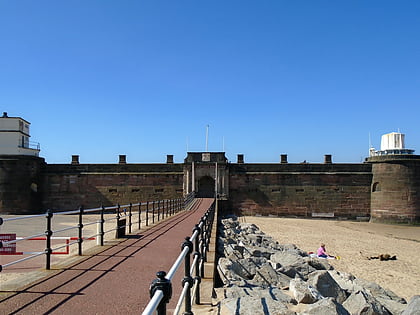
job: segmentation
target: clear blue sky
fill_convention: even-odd
[[[206,125],[209,125],[208,151],[225,151],[229,160],[235,163],[237,154],[245,154],[245,162],[278,162],[280,154],[288,154],[289,162],[322,162],[325,154],[333,154],[333,163],[360,162],[368,155],[369,132],[374,146],[379,150],[381,134],[399,130],[406,134],[406,147],[420,151],[420,1],[365,0],[361,1],[205,0],[112,0],[49,1],[37,0],[0,0],[0,112],[6,111],[11,116],[19,116],[31,122],[31,140],[41,143],[41,155],[49,163],[70,163],[72,154],[79,154],[81,163],[117,163],[119,154],[126,154],[128,163],[166,162],[166,154],[173,154],[176,162],[182,162],[188,151],[205,151]]]

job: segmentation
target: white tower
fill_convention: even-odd
[[[29,141],[30,135],[29,129],[30,123],[27,121],[19,117],[9,117],[5,111],[2,117],[0,117],[0,155],[22,155],[39,156],[40,148],[39,143]]]
[[[405,149],[405,134],[398,132],[392,132],[387,134],[382,135],[381,140],[381,150],[377,151],[376,152],[374,148],[370,148],[370,156],[393,155],[400,155],[413,154],[415,150],[411,149]]]

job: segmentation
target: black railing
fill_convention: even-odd
[[[192,314],[192,307],[193,303],[200,304],[200,286],[201,280],[204,276],[204,264],[207,260],[207,254],[209,247],[211,232],[215,215],[215,201],[200,220],[193,230],[191,237],[186,237],[182,244],[182,251],[167,274],[165,271],[158,271],[156,275],[158,277],[151,283],[150,290],[150,295],[151,299],[142,314],[145,315],[152,315],[155,311],[159,315],[166,315],[166,305],[170,300],[172,296],[172,280],[179,267],[184,263],[184,277],[182,281],[182,291],[174,312],[175,315],[179,313],[183,304],[185,308],[184,314]],[[191,264],[191,254],[193,254],[193,260]]]
[[[4,237],[0,239],[0,254],[11,255],[25,255],[26,257],[0,265],[0,271],[8,267],[42,255],[46,256],[45,267],[48,271],[51,267],[51,255],[56,254],[64,254],[58,250],[66,249],[65,253],[69,253],[70,246],[77,244],[77,255],[83,255],[83,242],[90,240],[97,240],[97,245],[103,246],[105,234],[115,231],[115,238],[120,238],[124,237],[128,227],[128,233],[132,233],[133,226],[137,226],[138,230],[145,226],[149,226],[150,222],[155,223],[184,209],[189,205],[182,197],[178,199],[164,200],[122,205],[89,209],[85,209],[81,207],[77,210],[61,212],[53,212],[49,210],[44,214],[23,216],[8,218],[0,218],[0,230],[2,233],[5,227],[8,234],[1,234],[9,236],[6,241]],[[42,227],[42,218],[45,218],[45,224],[46,230],[33,235],[14,239],[10,239],[10,235],[16,236],[12,228],[7,228],[7,225],[15,221],[26,220],[30,221],[25,226],[35,226],[34,221],[35,219],[38,225]],[[45,250],[40,251],[22,252],[16,252],[16,244],[26,240],[45,240]],[[72,225],[64,228],[54,230],[54,218],[61,217],[77,219]],[[68,231],[78,232],[76,237],[54,237],[54,235],[65,233],[72,233]],[[53,248],[52,244],[54,239],[65,239],[67,243]],[[93,232],[94,228],[89,226],[97,226],[96,232]],[[133,217],[137,217],[137,221],[133,221]],[[84,235],[87,233],[91,233],[91,235]]]
[[[40,148],[40,143],[31,141],[23,141],[17,146],[19,147],[29,149],[38,150],[39,152]]]

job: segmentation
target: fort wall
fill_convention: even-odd
[[[97,207],[101,205],[108,206],[119,204],[127,204],[131,202],[141,202],[183,197],[183,164],[77,164],[73,165],[67,164],[53,164],[45,166],[44,177],[44,183],[45,190],[43,204],[43,209],[63,210],[76,209],[82,205],[86,208]]]
[[[371,164],[305,164],[230,164],[230,199],[231,208],[245,215],[252,215],[256,214],[282,216],[353,218],[361,217],[368,218],[370,214],[370,185],[372,177]]]
[[[155,164],[127,164],[125,156],[121,156],[118,164],[80,164],[77,156],[73,156],[71,164],[46,164],[43,158],[31,156],[0,156],[0,213],[21,214],[39,213],[48,210],[72,210],[82,206],[89,208],[175,198],[184,196],[194,189],[199,195],[212,196],[215,191],[224,202],[224,209],[242,215],[265,215],[318,218],[367,219],[379,222],[420,223],[420,156],[412,155],[386,155],[367,158],[365,163],[351,164],[332,163],[330,155],[326,156],[325,163],[287,163],[287,156],[283,155],[280,163],[244,163],[243,154],[238,159],[238,163],[229,163],[222,152],[204,153],[190,153],[183,163],[173,163],[173,156],[168,156],[167,163]]]
[[[373,176],[372,181],[371,205],[372,221],[385,222],[409,223],[420,222],[420,155],[385,155],[381,156],[370,157],[368,160],[372,165],[372,172]]]
[[[24,214],[39,213],[42,207],[43,189],[42,185],[43,169],[45,163],[44,159],[36,156],[26,155],[0,155],[0,213],[11,214],[17,213]]]

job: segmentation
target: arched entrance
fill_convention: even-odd
[[[205,176],[201,178],[200,178],[198,182],[198,189],[197,196],[203,198],[213,198],[215,193],[215,182],[213,178],[209,176]]]

